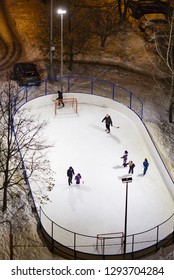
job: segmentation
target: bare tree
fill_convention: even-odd
[[[73,0],[68,0],[64,1],[57,1],[63,4],[67,9],[67,13],[65,18],[65,22],[67,21],[67,26],[65,23],[64,29],[64,37],[65,53],[68,59],[68,69],[72,70],[73,65],[74,57],[80,54],[85,44],[87,44],[92,34],[99,36],[101,40],[101,47],[105,47],[105,44],[108,37],[116,34],[119,30],[118,23],[125,19],[129,2],[131,0],[124,0],[124,4],[119,1],[111,1],[99,2],[95,1],[95,4],[92,0],[89,4],[87,1]]]
[[[80,7],[79,6],[80,0],[65,0],[67,1],[63,1],[63,5],[67,10],[66,16],[64,18],[64,56],[65,54],[68,61],[68,70],[72,70],[74,58],[76,56],[80,53],[83,47],[88,40],[90,36],[90,23],[88,15],[87,16],[88,12]]]
[[[155,44],[157,52],[166,66],[169,71],[170,92],[169,101],[168,112],[169,110],[169,122],[172,123],[173,119],[174,99],[174,11],[173,13],[169,20],[169,23],[159,30],[154,32],[154,36]]]
[[[105,47],[106,39],[110,36],[114,35],[118,32],[119,28],[118,24],[125,20],[127,16],[128,12],[129,5],[131,1],[132,0],[122,0],[110,1],[106,0],[104,1],[95,1],[98,3],[91,2],[90,4],[80,3],[79,7],[88,9],[90,10],[91,26],[92,33],[100,37],[101,41],[101,47]]]
[[[53,188],[53,180],[49,162],[46,157],[46,151],[52,146],[47,144],[44,138],[41,134],[47,123],[44,121],[39,121],[38,116],[35,116],[29,113],[27,109],[20,109],[14,116],[16,105],[22,101],[17,98],[15,98],[16,88],[11,81],[7,81],[0,92],[1,96],[0,103],[0,176],[3,183],[0,189],[3,193],[3,204],[2,211],[4,212],[7,208],[7,203],[10,196],[17,192],[19,188],[27,192],[25,181],[28,183],[28,179],[33,180],[39,186],[41,184],[44,193],[44,187],[49,188]]]
[[[125,20],[125,18],[126,18],[129,6],[129,5],[131,2],[131,0],[118,0],[118,9],[120,20],[121,21]]]
[[[96,8],[91,10],[91,19],[93,27],[92,29],[92,33],[95,35],[99,36],[101,41],[101,47],[105,47],[106,39],[110,36],[115,35],[118,31],[118,24],[120,20],[117,12],[116,7],[110,7],[110,5],[108,6],[103,7],[105,8]]]

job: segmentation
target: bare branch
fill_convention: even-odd
[[[28,192],[25,182],[29,178],[34,181],[39,178],[38,183],[42,183],[42,191],[47,190],[51,183],[53,185],[53,181],[52,172],[50,168],[50,164],[47,158],[47,152],[53,146],[47,143],[43,136],[43,131],[47,124],[47,121],[41,121],[38,115],[33,115],[27,109],[20,109],[14,116],[15,106],[21,102],[21,97],[16,99],[16,89],[14,85],[11,81],[7,81],[4,86],[1,92],[0,107],[0,136],[1,134],[0,143],[0,172],[3,179],[3,184],[0,188],[3,192],[3,211],[5,211],[7,207],[8,195],[16,192],[20,188]]]

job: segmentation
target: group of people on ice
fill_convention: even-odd
[[[128,162],[127,163],[128,157],[128,151],[127,150],[123,153],[125,154],[121,157],[123,160],[123,166],[125,167],[129,166],[129,171],[128,172],[129,174],[133,174],[134,173],[134,169],[135,165],[133,161],[132,160]]]
[[[128,161],[128,152],[126,149],[125,151],[122,157],[121,157],[123,160],[123,166],[125,167],[129,166],[129,170],[128,172],[129,174],[133,174],[134,172],[135,164],[132,160]],[[110,133],[110,126],[113,126],[113,123],[111,117],[110,118],[109,114],[105,114],[107,115],[103,118],[102,122],[105,122],[106,127],[105,131],[108,133]],[[74,170],[72,166],[71,165],[67,171],[68,182],[69,186],[70,184],[71,186],[73,177],[75,174]],[[149,163],[146,157],[143,162],[143,175],[145,175],[149,166]],[[82,178],[80,173],[78,173],[75,177],[76,184],[80,184]],[[119,128],[118,126],[117,128]]]
[[[128,151],[125,151],[123,156],[121,157],[123,160],[123,165],[124,167],[129,166],[129,172],[127,173],[132,174],[134,173],[134,171],[135,164],[131,159],[130,161],[126,161],[128,160]],[[146,157],[143,162],[143,166],[144,170],[143,171],[143,175],[145,175],[149,166],[149,163]]]
[[[123,160],[123,166],[125,167],[129,166],[129,170],[128,172],[129,174],[133,174],[134,172],[135,164],[132,160],[128,161],[128,152],[127,150],[123,153],[125,154],[121,157]],[[149,163],[146,157],[143,162],[143,166],[144,170],[143,171],[143,175],[145,175],[147,171],[149,164]]]
[[[131,159],[128,163],[128,152],[127,150],[123,153],[125,154],[121,157],[123,160],[123,166],[125,167],[129,166],[129,170],[128,172],[129,174],[133,174],[134,172],[135,164]],[[108,133],[110,133],[110,126],[113,126],[113,123],[111,118],[109,114],[105,114],[107,115],[103,118],[102,122],[105,122],[106,127],[105,131]],[[143,162],[143,168],[144,166],[143,175],[147,174],[146,173],[149,165],[149,163],[147,159],[146,157]],[[119,128],[118,126],[117,128]]]

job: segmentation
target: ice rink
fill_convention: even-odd
[[[128,160],[132,160],[135,164],[134,173],[128,189],[128,202],[127,231],[127,235],[145,231],[163,222],[173,214],[174,210],[174,204],[170,187],[170,178],[166,179],[168,175],[159,161],[158,155],[150,141],[147,142],[148,136],[143,124],[138,125],[143,127],[139,129],[135,120],[138,117],[127,108],[123,109],[119,107],[110,106],[111,103],[105,98],[101,98],[98,106],[87,99],[84,103],[79,97],[78,111],[77,115],[68,103],[64,108],[59,108],[55,116],[54,111],[53,96],[40,97],[24,105],[32,109],[32,113],[40,114],[41,119],[48,120],[48,125],[44,133],[48,140],[53,142],[54,146],[49,153],[49,159],[51,163],[51,167],[55,173],[55,186],[49,194],[50,202],[42,206],[43,210],[49,218],[62,227],[77,233],[93,236],[106,233],[124,232],[125,214],[125,203],[126,185],[122,183],[122,178],[128,175],[128,167],[123,167],[123,159],[121,159],[125,150],[128,150]],[[71,166],[74,168],[75,174],[80,173],[82,177],[81,185],[76,185],[74,180],[71,186],[68,185],[67,170]],[[111,116],[113,123],[110,134],[105,133],[105,124],[101,121],[107,113]],[[146,157],[149,162],[149,167],[146,175],[143,177],[143,162]],[[173,229],[169,227],[164,229],[164,236],[170,233]],[[45,221],[45,228],[50,227],[50,223]],[[136,116],[132,119],[131,114]],[[136,121],[140,123],[140,119]]]

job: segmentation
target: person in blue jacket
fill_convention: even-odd
[[[143,163],[144,168],[143,173],[143,175],[145,175],[149,166],[149,162],[148,161],[146,157]]]

